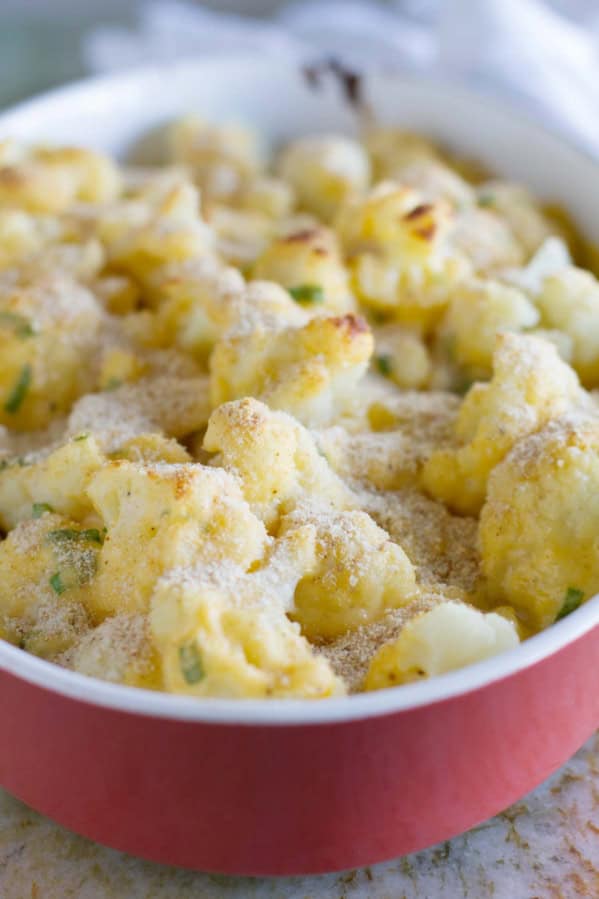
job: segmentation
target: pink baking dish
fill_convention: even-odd
[[[529,791],[565,761],[599,725],[599,695],[593,675],[599,655],[599,597],[510,653],[433,680],[367,695],[318,702],[197,700],[110,685],[59,669],[0,641],[0,702],[3,729],[0,744],[0,784],[29,805],[75,831],[107,845],[154,860],[211,871],[251,875],[315,873],[369,864],[435,844],[483,821]],[[0,136],[87,144],[121,154],[148,145],[143,136],[177,114],[196,110],[213,119],[241,117],[276,139],[312,130],[356,128],[356,110],[336,77],[324,76],[317,85],[294,67],[268,61],[220,59],[93,80],[48,94],[0,116]],[[494,170],[528,182],[535,191],[567,206],[588,235],[599,244],[599,166],[560,140],[512,114],[454,88],[385,74],[362,79],[363,96],[375,116],[432,134],[464,154],[484,160]]]

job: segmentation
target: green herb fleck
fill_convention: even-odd
[[[51,531],[46,535],[49,541],[56,542],[76,541],[93,542],[103,545],[104,540],[104,533],[95,528],[78,531],[74,529],[59,529]]]
[[[182,673],[185,680],[188,684],[194,684],[199,682],[204,678],[205,673],[199,651],[194,643],[189,643],[179,647],[179,660]]]
[[[119,379],[115,377],[111,377],[106,383],[103,388],[104,392],[111,392],[115,390],[121,386],[123,382]]]
[[[56,573],[52,575],[49,582],[52,588],[57,595],[64,593],[67,588],[62,581],[60,573],[56,571]]]
[[[459,379],[454,388],[454,392],[459,395],[463,396],[468,393],[472,386],[476,383],[475,379],[465,376]]]
[[[562,619],[580,607],[584,597],[584,592],[577,588],[569,587],[567,591],[561,608],[557,615],[555,620],[558,621]]]
[[[10,465],[9,461],[6,459],[1,459],[0,462],[0,471],[3,471],[9,467]]]
[[[375,363],[378,370],[383,376],[388,377],[392,374],[392,360],[391,356],[387,355],[380,355],[375,358]]]
[[[482,193],[478,198],[478,205],[482,207],[490,207],[494,205],[495,201],[495,196],[491,193]]]
[[[46,503],[33,503],[32,510],[33,518],[36,519],[40,518],[46,512],[52,513],[54,510],[52,506]]]
[[[297,303],[310,305],[324,302],[325,297],[323,289],[321,286],[313,284],[303,284],[289,288],[288,291],[292,297]]]
[[[89,438],[89,433],[85,432],[84,432],[73,438],[74,442],[78,442],[83,441]]]
[[[27,364],[22,368],[18,378],[9,395],[4,405],[4,410],[10,414],[15,414],[21,406],[24,400],[31,383],[32,373],[31,365]]]
[[[448,334],[442,337],[440,341],[441,349],[443,353],[450,361],[454,361],[456,357],[457,343],[456,335]]]
[[[35,331],[30,321],[25,317],[19,314],[7,311],[0,311],[0,326],[4,325],[11,328],[16,336],[23,339],[30,337],[35,336]]]

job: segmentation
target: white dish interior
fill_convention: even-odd
[[[241,119],[268,135],[274,143],[305,132],[357,131],[359,112],[346,98],[339,79],[325,72],[314,87],[299,69],[272,61],[238,57],[133,71],[126,74],[90,80],[52,92],[0,115],[0,137],[90,146],[123,157],[134,153],[138,158],[159,151],[159,128],[179,115],[195,111],[212,120]],[[350,697],[318,701],[294,700],[201,700],[109,684],[55,666],[0,641],[0,668],[32,683],[90,703],[139,714],[207,722],[285,725],[333,722],[386,714],[448,699],[515,673],[549,656],[599,624],[599,595],[572,615],[508,653],[428,681]],[[361,86],[366,105],[378,121],[392,123],[428,134],[465,156],[480,160],[497,173],[524,182],[541,197],[565,206],[589,240],[599,243],[599,216],[596,199],[599,192],[599,163],[547,131],[480,97],[447,85],[384,73],[363,78]]]

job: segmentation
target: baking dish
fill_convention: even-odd
[[[233,874],[290,874],[323,872],[372,863],[447,839],[499,811],[539,783],[580,746],[599,722],[599,701],[590,675],[599,645],[599,598],[595,598],[564,620],[509,653],[434,680],[368,694],[319,702],[196,700],[106,684],[57,668],[0,641],[0,696],[4,729],[0,749],[0,783],[28,804],[74,830],[100,842],[156,861]],[[478,158],[495,171],[525,182],[538,194],[567,207],[589,239],[599,243],[599,219],[594,198],[599,186],[599,166],[557,138],[478,98],[451,87],[384,74],[356,78],[324,71],[307,73],[279,62],[234,58],[146,70],[81,83],[28,102],[0,117],[0,136],[90,145],[122,156],[133,151],[138,158],[159,149],[161,124],[194,109],[215,120],[241,117],[276,140],[309,131],[356,130],[365,109],[374,117],[430,134],[463,155]]]

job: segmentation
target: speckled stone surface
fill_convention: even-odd
[[[58,827],[0,790],[0,898],[5,899],[206,899],[424,899],[571,899],[578,897],[599,898],[599,733],[556,775],[512,808],[461,837],[420,853],[366,869],[319,877],[270,880],[222,877],[184,871],[141,861],[94,844]]]

